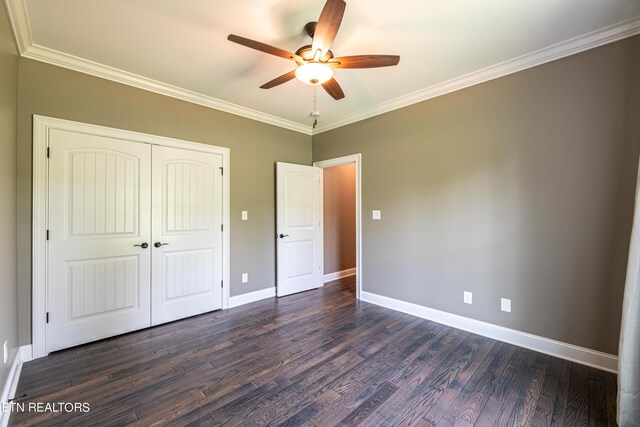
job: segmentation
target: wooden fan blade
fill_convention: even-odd
[[[324,83],[322,85],[326,92],[336,100],[339,100],[345,97],[345,95],[342,89],[338,83],[335,78],[331,78],[331,79]]]
[[[345,0],[328,0],[324,7],[318,20],[313,37],[312,52],[315,55],[318,50],[321,50],[321,56],[327,53],[331,46],[339,30],[346,6]]]
[[[300,63],[304,62],[301,57],[292,53],[267,44],[246,38],[232,34],[231,34],[226,38],[230,41],[262,52],[281,57],[286,59],[290,59]]]
[[[269,89],[287,82],[295,78],[295,70],[291,71],[278,77],[268,82],[261,86],[259,87],[262,89]]]
[[[400,57],[396,55],[358,55],[354,56],[350,56],[334,58],[327,63],[329,66],[336,68],[356,69],[365,68],[373,68],[393,66],[397,65],[399,63]]]

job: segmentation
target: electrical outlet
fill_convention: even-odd
[[[4,342],[3,348],[4,354],[4,364],[6,364],[8,360],[8,343],[6,339]]]
[[[379,210],[373,210],[372,213],[372,219],[375,220],[381,220],[381,211]]]
[[[242,283],[247,283],[248,281],[248,273],[243,273],[242,276]]]
[[[464,303],[468,304],[472,304],[472,293],[470,292],[464,291],[464,300],[463,298]]]
[[[511,312],[511,299],[501,298],[501,310],[505,312]]]
[[[241,213],[241,217],[242,221],[247,221],[248,219],[248,211],[242,211]]]

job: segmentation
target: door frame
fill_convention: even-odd
[[[48,203],[48,154],[50,129],[60,130],[162,146],[222,155],[223,170],[222,221],[225,226],[222,238],[223,242],[222,277],[225,284],[222,290],[222,309],[229,308],[230,268],[230,148],[222,147],[119,129],[42,116],[34,115],[33,120],[32,224],[32,348],[34,359],[48,355],[46,318],[48,300],[47,295],[48,288],[47,279],[48,260],[47,255]]]
[[[351,164],[355,164],[356,207],[356,299],[361,299],[363,279],[362,258],[362,230],[361,226],[362,222],[361,197],[361,163],[362,165],[361,153],[349,155],[336,158],[313,162],[313,166],[324,168]]]

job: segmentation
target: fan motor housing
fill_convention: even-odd
[[[313,59],[312,45],[304,45],[298,49],[295,53],[306,61],[309,61]],[[304,33],[313,39],[315,32],[317,22],[313,21],[306,24],[303,29]],[[330,50],[326,53],[319,59],[323,62],[326,62],[334,57],[333,52]]]
[[[313,59],[312,45],[305,45],[296,50],[295,54],[303,58],[304,60],[309,61]],[[334,56],[333,52],[330,50],[326,53],[320,59],[323,63],[333,58]]]

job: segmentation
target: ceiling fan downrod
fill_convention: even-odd
[[[313,39],[315,32],[317,24],[317,22],[314,21],[306,23],[303,29],[303,30],[306,35]]]

